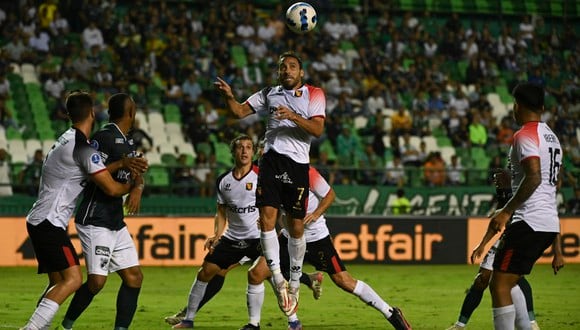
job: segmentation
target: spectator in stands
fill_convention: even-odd
[[[195,161],[194,169],[193,170],[194,178],[199,186],[199,195],[202,197],[206,197],[213,196],[215,191],[215,175],[217,168],[215,153],[208,156],[203,152],[199,152]]]
[[[103,36],[101,31],[98,27],[95,21],[91,21],[87,27],[83,30],[82,35],[82,42],[84,47],[87,52],[94,46],[98,46],[98,48],[103,49],[105,48],[105,44]]]
[[[11,196],[13,192],[12,191],[11,180],[10,157],[6,150],[4,148],[0,148],[0,197],[5,196]]]
[[[469,140],[472,147],[486,147],[488,140],[488,136],[487,129],[481,122],[481,116],[478,112],[474,112],[472,116],[472,121],[469,127]]]
[[[336,148],[339,166],[346,167],[350,167],[350,171],[347,173],[355,173],[351,170],[355,164],[355,158],[357,150],[359,147],[357,140],[353,135],[351,131],[351,127],[347,124],[343,124],[341,132],[337,136]]]
[[[400,145],[399,150],[401,155],[402,161],[405,166],[421,166],[422,162],[419,158],[419,151],[411,142],[411,137],[410,133],[404,133],[403,136],[403,143]],[[391,145],[394,140],[399,140],[399,137],[391,135]]]
[[[463,171],[463,167],[459,161],[459,159],[457,155],[452,155],[451,158],[451,162],[447,167],[446,171],[447,175],[447,181],[449,185],[457,186],[463,184],[463,179],[464,175]]]
[[[402,162],[400,153],[396,151],[393,155],[393,159],[388,161],[385,166],[385,171],[382,180],[382,184],[386,185],[399,187],[399,188],[404,186],[406,182],[405,168]]]
[[[445,167],[445,163],[441,157],[441,153],[437,151],[435,152],[431,152],[427,157],[427,159],[424,165],[424,174],[425,182],[428,186],[433,187],[440,187],[444,185],[446,181]]]
[[[380,85],[372,90],[370,95],[366,99],[364,103],[365,109],[365,113],[369,116],[375,116],[381,110],[386,107],[386,103],[385,99],[383,95],[384,91],[384,86]]]
[[[522,21],[519,25],[519,29],[520,37],[524,40],[529,44],[531,43],[531,42],[534,38],[534,32],[535,28],[531,18],[530,15],[524,15],[522,19]]]
[[[56,100],[59,100],[62,94],[65,90],[65,84],[64,80],[59,72],[56,72],[49,74],[44,84],[44,90],[47,96]]]
[[[11,62],[20,63],[31,63],[35,62],[35,57],[33,53],[24,41],[26,40],[18,30],[11,38],[9,42],[2,47],[3,51],[7,53],[7,57]]]
[[[43,151],[39,149],[35,151],[32,161],[25,166],[19,174],[18,179],[18,183],[23,186],[26,192],[31,196],[36,196],[38,193],[42,168],[44,157]]]
[[[469,59],[469,63],[466,69],[465,75],[465,79],[464,84],[469,85],[479,83],[485,78],[483,70],[481,68],[479,61],[477,57],[472,57]]]
[[[332,12],[329,16],[327,21],[323,24],[322,28],[322,32],[326,35],[330,36],[331,40],[337,41],[341,39],[343,32],[343,25],[339,22],[338,18],[338,14],[336,12]]]
[[[359,150],[358,161],[358,178],[357,182],[360,184],[369,185],[376,185],[379,181],[380,169],[383,168],[382,155],[380,156],[376,154],[373,148],[372,141],[368,141],[364,145],[362,153]]]
[[[99,92],[103,93],[107,92],[113,94],[117,92],[117,90],[114,85],[114,81],[112,73],[109,68],[105,63],[101,63],[95,75],[94,81],[95,89]]]
[[[183,105],[183,91],[180,85],[177,81],[177,79],[173,76],[171,77],[170,77],[166,85],[165,94],[164,94],[166,102],[173,103],[179,106]]]
[[[456,87],[455,94],[451,99],[449,102],[449,107],[451,108],[455,108],[456,111],[459,116],[465,116],[470,108],[470,104],[468,99],[465,94],[461,88],[461,85],[457,84]]]
[[[87,82],[93,82],[93,65],[87,57],[87,53],[85,50],[81,50],[78,57],[72,61],[72,66],[78,79]]]
[[[36,27],[33,34],[28,40],[28,44],[31,50],[37,53],[37,57],[41,58],[50,52],[50,45],[51,39],[49,33],[44,29],[39,28],[41,27]]]
[[[408,111],[403,107],[399,107],[397,112],[394,113],[391,117],[391,127],[392,135],[397,137],[406,134],[410,134],[412,129],[413,123],[412,119]]]
[[[192,69],[187,76],[187,79],[183,83],[181,87],[183,94],[183,107],[191,107],[196,105],[199,99],[203,92],[201,86],[198,81],[197,73]]]

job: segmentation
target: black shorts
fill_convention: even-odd
[[[222,269],[228,269],[231,265],[239,263],[244,256],[254,260],[261,256],[261,250],[260,239],[234,240],[222,237],[211,254],[207,254],[204,260],[217,265]]]
[[[346,268],[335,249],[330,236],[328,236],[320,240],[313,242],[307,243],[304,261],[307,262],[313,266],[319,271],[325,272],[330,275],[346,271]],[[289,273],[289,266],[290,260],[288,252],[288,239],[283,235],[279,235],[280,251],[280,263],[282,272],[286,277]]]
[[[551,245],[557,234],[553,232],[536,232],[524,221],[518,221],[507,226],[504,233],[501,238],[499,246],[496,253],[493,265],[493,270],[515,274],[525,275],[530,273],[535,262],[540,258],[544,251]]]
[[[27,230],[30,237],[38,264],[38,274],[56,272],[62,271],[76,265],[80,265],[78,256],[66,231],[59,227],[54,226],[50,221],[46,220],[35,226],[27,222]]]
[[[274,151],[270,150],[260,158],[258,180],[256,194],[256,203],[257,207],[268,206],[285,209],[294,219],[303,219],[306,214],[309,189],[309,164],[305,164],[297,163],[290,158]]]

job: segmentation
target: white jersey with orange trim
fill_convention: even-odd
[[[325,197],[330,192],[331,188],[327,181],[322,176],[314,167],[309,167],[309,173],[310,191],[308,203],[307,214],[313,213],[319,205],[321,199]],[[304,226],[304,236],[307,243],[318,241],[330,235],[329,229],[326,224],[326,220],[323,213],[319,218]],[[287,237],[290,236],[285,228],[280,232]]]
[[[47,219],[55,226],[60,227],[66,230],[76,205],[77,198],[85,187],[89,176],[107,170],[98,151],[92,148],[83,133],[74,128],[70,128],[59,137],[47,155],[42,168],[38,198],[33,205],[26,218],[28,223],[36,225]]]
[[[297,114],[304,118],[308,119],[316,117],[325,117],[326,99],[322,89],[305,84],[296,90],[286,90],[281,85],[273,87],[267,87],[253,94],[245,101],[256,113],[268,115],[268,121],[265,135],[266,141],[264,149],[264,153],[271,149],[279,153],[289,157],[298,163],[306,164],[310,162],[309,157],[309,152],[311,141],[314,137],[308,133],[291,120],[285,119],[281,120],[276,118],[276,113],[278,106],[286,106]]]
[[[512,175],[512,191],[516,192],[525,174],[521,162],[530,157],[536,157],[540,159],[541,173],[541,183],[532,194],[514,213],[512,222],[525,221],[534,231],[549,232],[560,232],[556,198],[556,188],[563,155],[561,146],[557,137],[545,122],[528,122],[523,125],[521,129],[516,132],[509,155],[509,164]]]
[[[255,192],[257,184],[258,166],[252,166],[251,170],[240,179],[235,178],[231,170],[219,176],[217,180],[217,203],[226,206],[226,210],[227,228],[224,233],[223,236],[232,240],[255,239],[260,237],[260,232],[258,228],[259,213],[256,204]]]

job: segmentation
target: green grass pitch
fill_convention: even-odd
[[[477,266],[464,265],[408,266],[378,265],[346,265],[353,276],[368,283],[390,304],[401,308],[412,325],[414,329],[445,329],[456,320],[465,292],[477,271]],[[580,329],[580,264],[565,265],[558,276],[553,275],[549,265],[537,265],[528,279],[532,286],[537,320],[542,329]],[[315,302],[309,289],[302,286],[299,315],[306,329],[389,329],[390,326],[380,313],[364,304],[355,297],[339,290],[325,275],[322,298]],[[143,271],[145,277],[132,329],[170,329],[163,321],[163,317],[174,313],[186,304],[187,298],[197,267],[145,267]],[[17,329],[27,321],[46,282],[46,275],[35,275],[36,268],[0,268],[2,287],[0,291],[0,329]],[[248,322],[245,299],[247,265],[229,272],[223,290],[199,312],[196,321],[196,329],[237,329]],[[119,277],[113,274],[103,290],[75,325],[75,329],[113,329],[116,294],[119,286]],[[262,316],[262,329],[286,329],[286,320],[278,309],[272,289],[268,284]],[[472,317],[468,329],[492,329],[489,291],[487,291],[481,304]],[[61,321],[70,299],[61,308],[53,323],[52,329]]]

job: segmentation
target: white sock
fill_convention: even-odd
[[[26,329],[33,330],[48,328],[50,325],[59,308],[59,304],[54,301],[47,298],[43,298],[40,302],[35,311],[24,328]]]
[[[513,301],[516,313],[515,325],[517,329],[524,330],[531,330],[531,325],[528,313],[526,304],[525,297],[521,289],[517,284],[512,288],[511,293],[512,301]]]
[[[272,230],[267,232],[261,231],[261,244],[264,256],[266,260],[268,266],[273,275],[273,280],[277,283],[283,280],[283,277],[280,270],[279,244],[276,231]]]
[[[352,294],[356,295],[361,300],[379,311],[386,317],[384,318],[389,318],[392,314],[391,308],[372,288],[361,280],[358,279]]]
[[[263,283],[256,285],[248,284],[247,291],[247,300],[249,319],[249,323],[258,326],[261,320],[261,309],[263,305],[264,299],[264,294],[265,288]]]
[[[304,235],[299,238],[295,238],[289,237],[288,250],[290,258],[290,277],[289,286],[297,289],[300,285],[300,278],[302,274],[302,269],[303,261],[306,249],[306,241]]]
[[[296,313],[294,313],[290,315],[287,319],[289,323],[292,322],[298,321],[299,319]]]
[[[494,329],[501,330],[510,330],[514,329],[515,320],[516,316],[515,305],[509,305],[502,307],[492,308],[493,314]]]
[[[188,304],[186,314],[184,320],[193,320],[196,314],[199,307],[199,303],[200,303],[205,293],[207,286],[208,282],[203,282],[197,279],[196,279],[194,283],[191,288],[188,300]]]

